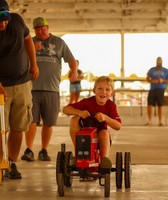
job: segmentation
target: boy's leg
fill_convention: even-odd
[[[109,157],[110,146],[110,142],[109,138],[110,138],[108,130],[101,130],[100,132],[99,130],[98,137],[100,146],[100,150],[101,158],[105,157]]]
[[[100,154],[101,158],[100,167],[102,169],[110,169],[112,166],[111,160],[109,159],[110,143],[110,136],[108,130],[101,130],[100,132],[99,130],[98,136],[100,147]]]
[[[71,118],[70,123],[70,135],[73,143],[75,146],[75,138],[76,134],[80,129],[81,127],[79,125],[79,117],[77,116],[75,116]]]

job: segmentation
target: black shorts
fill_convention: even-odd
[[[162,89],[153,89],[155,90],[150,90],[148,96],[148,105],[154,106],[158,105],[159,106],[163,106],[164,102],[164,91],[166,90]]]

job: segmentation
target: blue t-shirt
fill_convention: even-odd
[[[149,76],[152,80],[161,78],[165,80],[168,79],[168,69],[163,67],[153,67],[148,71],[147,76]],[[166,83],[160,83],[156,84],[152,83],[150,85],[150,89],[165,89],[166,87]]]

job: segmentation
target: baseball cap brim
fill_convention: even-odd
[[[0,21],[6,21],[10,20],[10,15],[9,11],[0,11]]]
[[[45,19],[41,17],[37,17],[39,18],[34,19],[33,24],[33,28],[41,27],[44,26],[48,26],[48,21]]]

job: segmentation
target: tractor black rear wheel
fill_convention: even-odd
[[[104,189],[104,197],[109,197],[110,195],[110,174],[105,174],[105,178]]]
[[[125,188],[130,188],[131,186],[131,156],[130,152],[125,152],[124,161],[124,174]]]
[[[65,155],[65,166],[64,170],[65,180],[65,186],[67,187],[71,187],[72,186],[73,176],[71,176],[71,172],[70,161],[71,159],[72,161],[73,155],[71,151],[67,151]]]
[[[122,167],[123,163],[122,158],[123,160],[122,156],[122,152],[117,152],[116,155],[116,185],[117,189],[121,189],[122,187]]]

